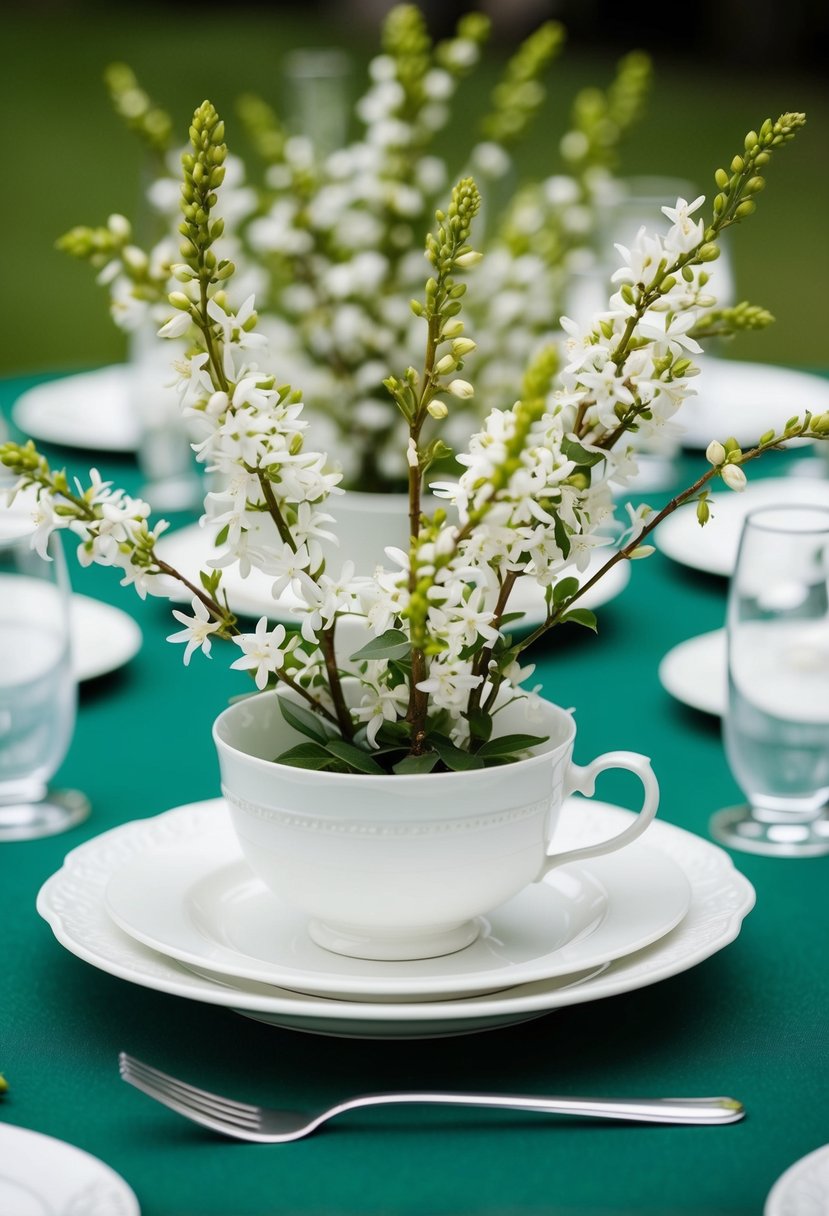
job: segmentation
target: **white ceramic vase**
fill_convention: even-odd
[[[511,764],[470,771],[406,776],[345,774],[306,770],[277,763],[274,758],[303,738],[283,719],[278,702],[281,694],[271,692],[238,702],[220,714],[214,725],[223,790],[243,853],[252,870],[282,899],[309,915],[309,935],[320,945],[336,953],[370,959],[403,960],[438,956],[464,948],[479,935],[480,917],[546,875],[555,865],[619,849],[644,832],[658,807],[658,785],[647,758],[633,752],[608,752],[582,768],[571,762],[576,727],[571,714],[548,702],[514,701],[497,714],[498,733],[526,733],[549,736],[528,758]],[[642,808],[630,827],[610,841],[558,854],[552,844],[562,800],[573,790],[592,795],[596,774],[612,767],[636,772],[645,787]]]

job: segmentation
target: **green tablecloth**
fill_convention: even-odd
[[[435,1216],[618,1212],[758,1216],[773,1181],[796,1159],[829,1140],[827,905],[829,860],[772,860],[735,853],[734,862],[756,887],[757,903],[734,944],[679,977],[630,994],[561,1010],[526,1024],[463,1037],[409,1042],[345,1040],[270,1028],[227,1011],[138,987],[97,970],[65,951],[35,912],[36,891],[72,847],[114,826],[218,793],[218,773],[209,731],[213,717],[246,680],[222,659],[196,656],[188,670],[164,639],[170,628],[169,607],[120,588],[114,571],[80,569],[72,562],[74,588],[132,612],[145,632],[143,650],[127,667],[82,689],[75,738],[55,783],[82,788],[94,804],[90,820],[69,833],[40,841],[0,845],[0,904],[3,910],[0,1065],[12,1088],[0,1105],[0,1119],[69,1141],[106,1161],[135,1188],[144,1216],[288,1213]],[[607,749],[630,748],[650,754],[663,791],[660,817],[707,837],[711,812],[740,798],[721,746],[719,723],[674,703],[657,680],[657,662],[674,643],[723,623],[725,583],[693,574],[659,554],[634,565],[629,587],[600,611],[600,636],[565,631],[535,654],[545,696],[578,709],[577,763]],[[347,1117],[309,1140],[277,1148],[224,1142],[161,1108],[119,1081],[119,1048],[203,1085],[250,1100],[305,1106],[382,1088],[439,1087],[579,1094],[730,1094],[745,1101],[747,1120],[724,1128],[676,1128],[559,1122],[528,1114],[391,1109]],[[139,481],[134,461],[67,451],[55,457],[77,472],[92,464],[134,492]],[[1,404],[6,410],[32,379],[3,383]],[[780,470],[788,456],[766,458],[765,476]],[[608,781],[597,796],[623,798]],[[701,464],[688,456],[683,476]]]

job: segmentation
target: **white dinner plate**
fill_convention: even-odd
[[[241,576],[237,563],[223,569],[222,589],[227,595],[231,611],[242,616],[257,618],[266,614],[271,620],[296,623],[296,610],[302,603],[289,587],[276,601],[270,592],[275,578],[253,569],[246,579]],[[199,573],[215,553],[212,530],[195,524],[165,534],[156,545],[157,555],[194,583],[200,586]],[[525,578],[518,581],[510,599],[509,611],[523,612],[522,627],[533,628],[545,619],[546,609],[543,592],[531,578]],[[628,583],[630,576],[630,562],[620,561],[592,588],[581,597],[577,605],[592,610],[618,596]],[[597,571],[611,553],[609,549],[592,556],[587,569],[579,578],[584,582]],[[189,593],[184,591],[180,599],[189,602]]]
[[[96,599],[73,593],[71,600],[71,636],[73,668],[76,678],[80,682],[96,678],[113,671],[130,661],[142,646],[142,633],[136,621],[124,611]]]
[[[588,970],[649,945],[675,927],[688,910],[691,889],[679,865],[638,841],[620,852],[563,867],[482,918],[480,937],[466,949],[443,957],[403,962],[368,961],[336,955],[315,944],[307,934],[307,917],[279,900],[248,868],[228,818],[218,818],[195,836],[138,858],[113,874],[106,888],[106,907],[117,925],[139,941],[175,959],[224,978],[250,980],[317,995],[366,1000],[382,998],[447,999]]]
[[[711,496],[711,518],[704,528],[698,523],[695,504],[689,504],[679,508],[656,528],[653,534],[657,548],[675,562],[712,574],[729,578],[735,566],[743,521],[750,510],[771,505],[801,505],[829,507],[829,479],[824,481],[801,478],[774,477],[749,482],[744,491],[737,493],[724,487],[716,489]]]
[[[763,1211],[763,1216],[824,1216],[829,1210],[829,1143],[810,1153],[797,1161],[784,1172],[776,1182],[769,1193]]]
[[[705,633],[681,642],[665,654],[659,665],[658,676],[664,688],[678,700],[697,710],[717,716],[723,716],[727,699],[727,670],[726,633],[724,628]]]
[[[4,1122],[0,1124],[0,1212],[7,1216],[91,1216],[98,1213],[108,1216],[139,1216],[140,1209],[134,1192],[115,1171],[95,1157],[64,1141]]]
[[[680,442],[687,448],[705,449],[713,438],[722,441],[733,436],[742,448],[752,445],[768,430],[780,431],[792,415],[801,415],[808,410],[816,415],[829,409],[829,380],[811,373],[773,365],[720,358],[707,354],[699,359],[700,374],[691,381],[696,394],[685,402],[678,420],[685,429]],[[791,446],[800,445],[812,441],[797,440]]]
[[[230,1009],[264,1022],[289,1029],[347,1037],[410,1038],[469,1033],[522,1022],[561,1007],[633,991],[689,969],[733,942],[754,902],[754,889],[722,848],[666,822],[656,821],[647,827],[646,842],[679,865],[692,887],[690,909],[676,928],[651,946],[590,973],[549,979],[517,986],[489,995],[472,995],[459,1000],[409,1001],[346,1001],[303,994],[250,981],[222,981],[214,975],[201,975],[136,941],[116,926],[105,909],[105,891],[113,872],[136,859],[206,830],[228,812],[221,798],[180,807],[152,818],[120,825],[74,849],[38,892],[37,907],[64,948],[103,971],[147,988]],[[573,796],[565,801],[556,839],[562,848],[585,845],[625,829],[633,820],[633,813],[608,804]]]
[[[37,440],[69,447],[113,453],[133,453],[137,451],[140,437],[139,421],[130,394],[131,370],[129,364],[116,364],[88,372],[76,373],[45,382],[27,390],[18,397],[12,408],[12,417],[16,426],[26,435]]]

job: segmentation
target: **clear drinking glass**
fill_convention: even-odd
[[[87,798],[77,790],[53,790],[47,785],[66,754],[75,726],[76,686],[71,657],[69,581],[59,534],[50,536],[45,559],[31,547],[32,519],[23,512],[0,512],[0,841],[31,839],[60,832],[84,820],[90,811]]]
[[[728,703],[723,725],[726,753],[735,778],[747,797],[747,805],[724,809],[712,818],[711,831],[718,840],[734,848],[775,856],[812,856],[829,852],[829,555],[829,508],[790,505],[760,508],[747,514],[730,587],[727,614]]]

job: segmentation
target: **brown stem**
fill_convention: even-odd
[[[277,679],[284,683],[307,701],[318,714],[324,717],[334,724],[339,725],[337,718],[311,693],[294,680],[284,668],[276,672]]]
[[[346,740],[352,740],[354,729],[350,713],[346,704],[343,691],[336,659],[335,638],[336,620],[329,628],[321,630],[319,635],[320,647],[324,657],[329,688],[334,705],[336,719],[342,734]]]
[[[284,518],[272,488],[271,484],[261,471],[256,470],[259,482],[269,513],[275,524],[280,537],[284,543],[288,545],[292,551],[296,552],[297,546],[289,528]]]
[[[479,708],[489,666],[493,651],[492,646],[482,648],[473,665],[473,675],[483,675],[484,678],[478,686],[471,690],[467,705],[467,717]],[[507,571],[500,589],[497,601],[492,615],[492,626],[498,629],[510,595],[519,575],[519,571]]]
[[[721,471],[718,467],[711,467],[688,488],[670,500],[645,526],[636,538],[620,549],[589,579],[579,587],[575,593],[558,606],[555,612],[549,615],[544,622],[514,648],[516,656],[525,650],[561,620],[575,602],[596,584],[618,562],[626,559],[665,518],[695,495]],[[807,429],[804,425],[798,430],[774,439],[742,454],[738,463],[742,466],[767,451],[779,449],[789,440],[805,433]]]
[[[227,612],[208,594],[189,580],[176,569],[157,557],[154,550],[150,552],[153,564],[157,565],[161,572],[174,578],[187,588],[197,599],[201,601],[215,619],[224,623],[226,628],[238,633],[233,624],[229,621]]]

